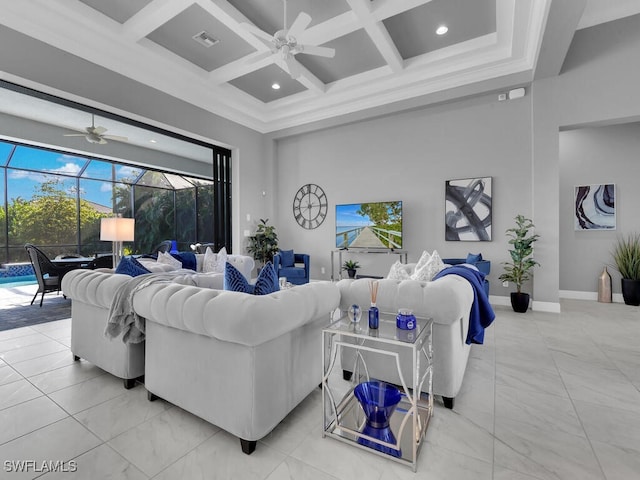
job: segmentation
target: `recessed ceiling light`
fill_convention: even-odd
[[[148,141],[150,141],[150,143],[157,143],[157,141],[153,139],[152,139]]]
[[[438,35],[443,35],[447,33],[448,31],[448,27],[445,25],[441,25],[437,28],[436,33]]]
[[[281,88],[279,84],[277,83],[273,83],[271,87],[275,90],[279,90]]]

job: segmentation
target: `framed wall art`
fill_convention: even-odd
[[[445,190],[445,240],[452,241],[492,241],[492,177],[474,178],[450,180],[446,181]]]
[[[589,230],[616,230],[615,184],[594,184],[592,185],[583,185],[575,187],[574,198],[574,227],[576,231]]]

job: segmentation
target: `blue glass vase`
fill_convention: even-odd
[[[395,444],[396,440],[394,435],[390,428],[389,424],[391,416],[395,410],[401,398],[400,392],[395,386],[379,381],[371,381],[358,384],[353,391],[356,398],[360,403],[366,416],[366,425],[361,433],[385,442]],[[358,443],[365,446],[396,457],[401,457],[401,450],[385,446],[359,436]]]
[[[369,328],[372,329],[378,329],[379,325],[379,311],[375,304],[372,303],[370,308],[369,311]]]

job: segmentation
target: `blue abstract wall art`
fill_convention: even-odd
[[[615,191],[615,184],[594,184],[594,185],[575,186],[574,213],[574,222],[576,231],[589,230],[616,230]]]

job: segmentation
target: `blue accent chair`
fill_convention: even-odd
[[[278,277],[286,277],[288,282],[295,285],[300,285],[309,283],[310,261],[310,256],[307,254],[294,254],[294,259],[295,265],[292,267],[283,267],[281,260],[281,253],[276,253],[273,258],[273,264]]]
[[[483,273],[488,277],[490,272],[491,266],[491,261],[487,260],[480,260],[475,262],[469,263],[477,267],[479,271]],[[443,258],[442,260],[445,264],[452,265],[457,265],[467,263],[467,258]],[[484,288],[487,296],[489,296],[490,284],[487,277],[484,281]]]

